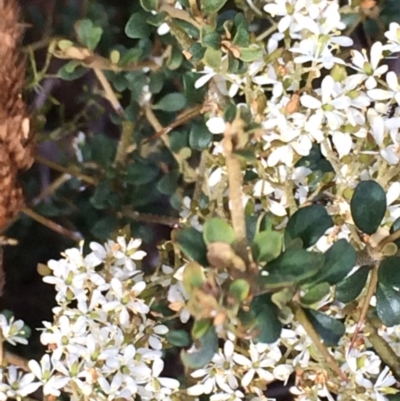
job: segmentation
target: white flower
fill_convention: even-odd
[[[260,352],[256,345],[251,342],[249,351],[250,355],[250,359],[241,354],[235,354],[233,358],[236,363],[244,367],[246,371],[245,375],[242,377],[241,384],[242,386],[247,387],[252,381],[255,375],[257,375],[263,380],[268,383],[274,381],[274,375],[270,371],[264,368],[273,367],[276,361],[264,352]]]
[[[68,383],[70,379],[68,377],[57,375],[59,374],[54,373],[54,362],[59,362],[54,359],[54,353],[51,359],[49,354],[45,354],[40,360],[40,364],[34,360],[30,360],[28,364],[31,371],[39,380],[43,385],[43,391],[44,395],[60,396],[60,390],[65,387]]]
[[[178,380],[172,378],[162,377],[158,377],[162,372],[164,368],[164,362],[160,359],[156,359],[153,363],[152,368],[152,372],[151,381],[145,386],[145,390],[151,392],[156,393],[160,392],[165,395],[169,395],[179,388],[180,384]]]
[[[19,399],[24,398],[30,394],[34,392],[41,386],[41,382],[35,382],[35,375],[31,373],[24,374],[23,372],[19,371],[16,366],[9,366],[6,371],[7,379],[8,383],[2,382],[0,384],[0,393],[4,394],[9,398]],[[5,398],[3,394],[1,398]]]
[[[111,280],[111,288],[106,297],[109,301],[103,305],[103,309],[107,312],[115,311],[119,316],[119,323],[124,327],[128,327],[130,318],[128,312],[132,312],[135,314],[147,314],[149,311],[149,306],[145,304],[143,300],[136,298],[145,288],[147,284],[143,281],[134,284],[130,289],[126,282],[122,283],[119,279],[113,278]]]
[[[395,99],[398,105],[400,105],[400,85],[399,85],[396,73],[390,70],[386,75],[386,80],[389,90],[377,89],[372,89],[367,92],[368,96],[372,99],[381,101],[382,100],[388,100]]]
[[[283,17],[279,22],[278,27],[279,32],[285,32],[289,28],[295,31],[299,31],[302,29],[307,29],[314,33],[318,32],[318,26],[315,21],[308,16],[304,15],[305,8],[308,2],[307,0],[275,0],[275,2],[264,6],[264,11],[272,15],[273,17],[277,15]],[[294,23],[296,27],[293,27]]]
[[[389,50],[391,53],[395,53],[400,51],[400,25],[396,22],[391,22],[389,26],[389,31],[385,32],[385,35],[389,42],[389,44],[385,45],[384,48],[385,49]]]
[[[197,370],[191,373],[191,377],[198,379],[198,378],[202,378],[201,382],[187,389],[187,393],[192,396],[197,396],[203,394],[209,394],[217,390],[221,390],[228,393],[237,389],[238,385],[237,379],[233,370],[234,364],[233,358],[234,352],[234,345],[232,341],[229,340],[225,342],[223,352],[214,355],[213,359],[205,368]]]
[[[370,54],[370,60],[369,60],[365,50],[363,48],[362,52],[355,50],[351,50],[353,68],[360,72],[356,76],[358,75],[366,80],[365,85],[367,89],[372,89],[376,87],[377,83],[375,78],[378,78],[388,70],[388,66],[386,65],[378,66],[380,62],[383,57],[382,55],[383,49],[382,43],[378,41],[374,43],[371,47]]]
[[[350,101],[349,97],[337,92],[335,82],[331,76],[327,75],[323,80],[321,84],[321,89],[318,91],[321,99],[305,94],[300,98],[301,104],[305,107],[313,110],[314,114],[309,118],[309,125],[315,128],[320,128],[325,119],[328,125],[331,130],[337,130],[345,121],[343,112],[340,111],[350,107]]]
[[[24,336],[25,334],[23,330],[24,326],[24,322],[22,320],[18,320],[14,321],[14,317],[12,317],[8,320],[3,314],[0,314],[0,328],[2,332],[2,336],[4,340],[13,345],[16,345],[17,343],[24,344],[28,344],[27,340]]]
[[[116,399],[131,399],[133,395],[137,393],[137,386],[134,380],[124,375],[117,373],[112,377],[112,381],[110,382],[103,376],[98,377],[98,383],[101,389],[106,395],[109,401]]]
[[[300,54],[294,58],[294,62],[298,64],[302,64],[310,62],[315,63],[319,67],[321,66],[327,69],[331,69],[335,63],[340,64],[344,64],[344,61],[341,59],[333,56],[330,47],[329,42],[326,42],[323,37],[312,37],[303,40],[298,44],[294,47],[290,48],[289,50],[294,53]]]

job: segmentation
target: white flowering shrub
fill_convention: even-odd
[[[103,176],[99,173],[90,202],[98,210],[114,210],[117,216],[106,216],[91,234],[110,233],[104,244],[87,239],[76,248],[66,250],[59,261],[50,260],[43,281],[55,287],[57,305],[53,310],[53,319],[41,328],[41,342],[48,350],[41,360],[18,365],[6,352],[1,369],[0,399],[23,399],[38,390],[51,399],[66,396],[73,400],[267,400],[271,383],[279,383],[298,401],[398,400],[400,364],[400,167],[400,83],[388,63],[400,50],[400,24],[379,18],[379,6],[375,1],[295,0],[245,0],[231,7],[227,0],[180,1],[142,0],[125,27],[126,36],[134,41],[131,49],[112,50],[109,60],[94,52],[104,31],[86,19],[76,26],[78,43],[63,39],[52,46],[54,56],[70,60],[61,76],[94,69],[123,129],[114,160],[103,159]],[[142,240],[117,231],[127,219],[140,220],[140,213],[127,209],[128,205],[140,208],[154,193],[153,181],[180,217],[163,216],[173,227],[170,238],[159,246],[161,259],[154,273],[142,268]],[[367,17],[377,22],[382,35],[365,49],[357,46],[349,35]],[[25,342],[23,322],[0,318],[2,340],[12,344]],[[102,165],[100,159],[90,164],[85,138],[73,145],[84,174]],[[163,158],[157,171],[144,156],[156,163],[157,147],[167,148],[173,169],[169,170]],[[125,106],[116,94],[130,91],[131,103]],[[92,185],[86,174],[76,177]]]

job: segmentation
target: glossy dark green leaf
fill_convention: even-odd
[[[253,255],[256,261],[261,262],[269,262],[274,259],[275,259],[281,254],[283,242],[283,234],[279,232],[271,231],[263,231],[258,233],[255,237],[252,245],[252,249]]]
[[[212,141],[213,134],[209,131],[206,125],[202,122],[197,122],[192,125],[191,130],[189,136],[189,144],[192,149],[196,150],[200,150],[200,151],[205,149],[209,146]]]
[[[213,29],[209,25],[205,25],[202,29],[202,35],[201,44],[205,47],[210,47],[216,50],[220,49],[221,42],[221,38],[219,34]]]
[[[267,266],[268,276],[261,277],[260,280],[266,288],[277,288],[303,282],[305,280],[315,276],[322,267],[324,262],[324,254],[309,252],[303,249],[288,249],[276,259],[270,262]]]
[[[180,175],[181,174],[177,171],[171,171],[170,173],[166,175],[161,178],[157,185],[157,188],[162,194],[166,195],[170,195],[169,196],[174,194],[177,188]]]
[[[175,112],[183,109],[186,105],[186,98],[182,93],[176,92],[174,93],[170,93],[166,95],[155,104],[153,105],[153,109],[158,110],[160,110],[168,112]]]
[[[400,295],[399,291],[395,290],[391,287],[386,286],[378,282],[376,293],[376,310],[379,317],[384,325],[390,327],[400,324]]]
[[[80,78],[84,76],[88,71],[88,69],[80,66],[79,63],[74,60],[72,60],[65,64],[60,68],[58,72],[58,76],[63,80],[68,81],[72,81]]]
[[[231,244],[235,241],[236,237],[232,227],[225,221],[219,218],[214,218],[207,220],[204,226],[203,236],[204,240],[207,245],[213,242],[223,242]]]
[[[260,296],[255,297],[251,303],[250,307],[251,313],[255,316],[257,324],[256,325],[256,330],[257,334],[255,339],[260,342],[270,344],[275,342],[280,336],[282,328],[282,325],[278,318],[278,308],[271,301],[269,295],[265,294]]]
[[[177,234],[177,241],[180,248],[185,254],[187,256],[191,259],[198,262],[203,266],[208,265],[208,261],[206,256],[207,252],[207,248],[205,243],[203,239],[203,235],[192,227],[179,230]]]
[[[104,241],[111,237],[111,234],[116,230],[118,223],[118,222],[115,216],[106,216],[97,220],[90,230],[91,234],[95,236],[98,239]]]
[[[376,182],[372,180],[367,180],[365,181],[361,181],[357,186],[355,190],[350,203],[351,213],[356,226],[365,233],[370,235],[376,232],[381,223],[386,211],[387,205],[386,194],[382,187]]]
[[[222,61],[222,51],[220,50],[216,50],[211,48],[207,48],[204,54],[203,62],[208,66],[212,68],[217,71],[219,71],[221,67]]]
[[[191,344],[191,340],[188,332],[184,330],[172,330],[174,331],[170,331],[165,335],[166,339],[170,344],[180,348],[187,347]]]
[[[312,305],[320,301],[326,296],[330,293],[330,284],[327,282],[321,282],[321,283],[314,285],[310,288],[307,291],[301,298],[301,303],[304,305]]]
[[[150,12],[151,11],[157,11],[159,4],[159,0],[140,0],[140,3],[143,9]]]
[[[159,170],[157,166],[142,162],[138,161],[131,164],[126,167],[126,174],[125,181],[131,184],[136,185],[140,185],[147,184],[154,181],[159,175]]]
[[[332,285],[337,283],[345,278],[350,272],[356,264],[357,256],[355,249],[346,239],[339,239],[325,254],[325,261],[324,268],[318,276],[318,282],[327,282]]]
[[[332,346],[336,346],[341,338],[345,332],[345,325],[340,321],[336,319],[321,312],[310,309],[305,309],[304,311],[311,323],[314,327],[317,332],[323,340],[325,345],[329,347]]]
[[[224,6],[227,1],[228,0],[202,0],[201,3],[204,14],[209,15],[207,14],[212,14],[217,12]]]
[[[394,233],[396,231],[400,230],[400,217],[398,217],[393,223],[390,229],[390,234]],[[400,247],[400,238],[393,242],[399,247]]]
[[[190,353],[185,351],[181,351],[181,357],[182,361],[186,367],[193,369],[199,369],[205,366],[212,358],[218,349],[218,338],[215,331],[214,327],[210,327],[208,331],[203,335],[199,341],[199,345],[195,351]]]
[[[132,14],[127,23],[125,27],[125,33],[129,38],[138,39],[144,39],[149,37],[152,31],[151,26],[147,23],[147,19],[151,14],[143,12],[138,12]]]
[[[386,258],[381,262],[379,267],[378,274],[379,282],[384,285],[390,287],[400,287],[400,257],[396,256],[392,256]]]
[[[300,238],[302,241],[305,248],[307,248],[315,244],[326,231],[329,228],[333,226],[333,221],[323,206],[319,205],[312,205],[301,208],[292,215],[289,220],[285,232],[285,244],[287,244],[296,238]]]
[[[348,303],[352,301],[358,297],[363,289],[367,280],[369,274],[370,268],[369,266],[361,266],[357,271],[337,284],[336,288],[335,297],[337,300],[343,303]]]

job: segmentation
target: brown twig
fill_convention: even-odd
[[[359,332],[360,332],[361,328],[364,324],[368,311],[371,299],[375,293],[376,288],[378,281],[378,267],[376,264],[372,269],[366,295],[364,299],[357,325],[350,344],[349,353],[352,349]]]
[[[149,138],[147,138],[143,143],[147,143],[156,139],[176,128],[186,123],[193,118],[198,116],[202,113],[203,105],[197,105],[192,108],[187,110],[176,118],[176,120],[166,127],[161,127],[160,129],[156,130],[157,132]]]
[[[342,371],[333,357],[329,352],[327,348],[323,343],[319,335],[314,328],[308,319],[302,308],[298,305],[292,301],[291,308],[298,322],[301,324],[308,335],[312,340],[318,351],[325,360],[335,374],[337,374],[343,381],[348,382],[347,378]]]
[[[82,236],[79,232],[75,232],[68,229],[41,215],[32,209],[28,208],[24,208],[21,212],[34,220],[45,226],[51,230],[56,232],[73,240],[74,241],[78,241],[82,240]]]

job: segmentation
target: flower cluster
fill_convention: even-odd
[[[162,354],[164,336],[169,329],[152,318],[149,305],[150,300],[146,301],[140,296],[147,287],[142,274],[136,265],[146,254],[138,249],[142,241],[132,239],[127,243],[123,237],[119,237],[116,242],[110,240],[103,246],[97,243],[90,243],[91,252],[84,257],[82,248],[65,250],[63,259],[57,261],[51,260],[48,265],[53,274],[45,277],[44,281],[54,285],[57,291],[56,297],[58,305],[54,310],[54,322],[45,322],[41,338],[42,343],[47,346],[52,355],[45,354],[40,362],[31,361],[29,365],[32,371],[43,385],[43,394],[58,396],[61,390],[70,394],[73,399],[133,399],[138,393],[142,400],[169,399],[179,387],[179,382],[175,379],[162,376],[164,365]]]

